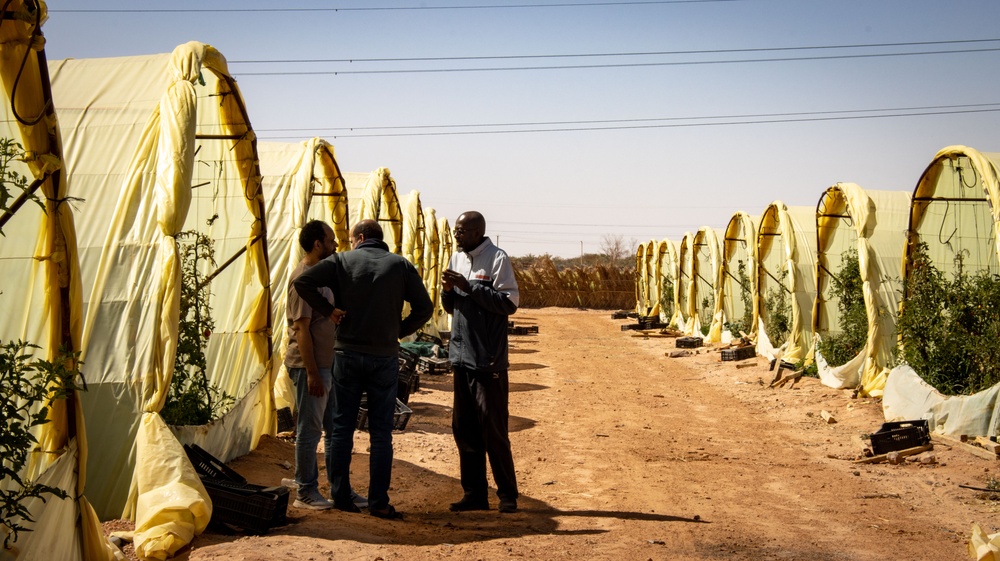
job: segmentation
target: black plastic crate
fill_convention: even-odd
[[[426,357],[422,357],[418,360],[417,367],[417,372],[430,375],[441,375],[446,374],[451,371],[451,364],[449,360],[445,358]]]
[[[212,502],[212,521],[225,523],[255,533],[265,533],[273,527],[287,524],[287,511],[289,496],[289,490],[286,486],[268,487],[203,477],[202,482]]]
[[[417,390],[419,383],[419,372],[414,368],[405,370],[400,368],[397,387],[397,398],[405,404],[408,404],[409,397]]]
[[[296,426],[295,417],[289,407],[284,407],[277,410],[277,432],[279,433],[295,431]]]
[[[752,358],[756,356],[756,352],[754,346],[745,346],[727,349],[721,350],[721,361],[737,361]]]
[[[442,345],[442,338],[423,332],[417,333],[416,342],[426,342],[431,343],[437,345]]]
[[[676,339],[675,344],[676,348],[695,348],[703,346],[703,339],[700,337],[693,337],[690,336],[686,337],[680,337]]]
[[[404,430],[412,414],[412,410],[404,403],[397,398],[396,400],[393,425],[393,430]],[[366,396],[362,396],[361,407],[359,411],[356,429],[368,431],[368,413]]]
[[[184,448],[197,473],[204,478],[211,478],[216,480],[232,482],[242,484],[246,484],[246,479],[241,475],[227,466],[222,462],[196,444],[185,444]]]
[[[913,420],[909,421],[888,422],[883,423],[879,431],[870,435],[872,450],[875,455],[885,454],[889,452],[923,446],[930,443],[930,434],[927,420]]]
[[[612,319],[618,320],[623,319],[627,319],[628,315],[628,311],[617,311],[612,313]]]

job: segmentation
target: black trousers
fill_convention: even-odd
[[[486,463],[488,457],[497,489],[497,496],[501,499],[517,499],[518,492],[508,430],[508,371],[492,372],[482,372],[459,367],[454,367],[454,403],[452,423],[453,434],[459,452],[461,481],[465,496],[485,499],[488,495]]]

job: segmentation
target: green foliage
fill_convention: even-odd
[[[665,315],[668,320],[673,316],[674,310],[674,281],[673,277],[669,275],[661,275],[660,301],[661,305],[661,313]]]
[[[801,371],[804,376],[817,378],[819,377],[818,366],[815,361],[810,361],[807,365],[805,358],[801,358],[793,366],[793,371]]]
[[[743,305],[743,312],[741,317],[732,321],[724,323],[724,327],[735,337],[739,337],[741,332],[745,333],[749,335],[751,333],[753,320],[753,311],[750,279],[747,270],[747,263],[743,260],[739,260],[736,279],[740,287],[740,300]]]
[[[11,210],[12,199],[16,196],[12,193],[16,189],[25,192],[28,187],[27,177],[21,175],[10,167],[11,162],[23,159],[24,151],[21,145],[8,138],[0,138],[0,214],[4,214]],[[44,206],[39,198],[33,194],[28,194],[28,199],[34,202],[44,209]],[[0,230],[0,236],[4,231]]]
[[[701,323],[701,330],[703,335],[708,335],[714,315],[714,294],[710,294],[702,299],[699,315],[699,319]]]
[[[902,360],[909,364],[925,381],[943,393],[950,395],[972,394],[1000,383],[1000,333],[1000,276],[983,270],[971,275],[965,272],[961,255],[955,261],[955,271],[951,281],[931,263],[925,244],[919,244],[911,257],[911,275],[904,282],[905,299],[897,325],[902,351]]]
[[[5,549],[15,542],[19,532],[32,530],[25,525],[34,522],[23,503],[30,498],[44,499],[48,495],[64,499],[68,496],[65,490],[24,480],[21,475],[29,454],[39,444],[31,429],[49,422],[48,415],[52,402],[66,398],[77,388],[76,380],[79,375],[77,354],[65,354],[54,362],[33,358],[33,352],[38,346],[21,341],[0,343],[0,432],[0,478],[6,482],[0,492],[0,524],[9,529],[10,533],[4,540]]]
[[[861,278],[857,250],[844,253],[840,271],[831,277],[832,285],[831,294],[838,301],[840,333],[831,333],[821,340],[818,346],[819,351],[831,366],[839,366],[854,358],[864,347],[867,341],[868,320],[863,293],[863,283]]]
[[[791,296],[785,285],[785,280],[788,274],[787,270],[783,270],[778,280],[778,286],[769,288],[766,292],[764,301],[765,325],[765,331],[773,346],[778,347],[786,341],[790,333],[792,325],[792,317]]]
[[[180,305],[181,313],[174,370],[167,399],[160,414],[167,423],[175,426],[207,424],[218,418],[235,403],[235,398],[208,382],[205,349],[215,326],[210,303],[211,291],[201,268],[205,263],[215,266],[213,239],[197,231],[179,232],[177,236],[181,259],[181,284]]]

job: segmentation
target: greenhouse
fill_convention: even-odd
[[[719,240],[719,234],[713,228],[703,227],[698,230],[693,239],[691,256],[692,264],[689,303],[689,328],[686,332],[698,336],[707,336],[716,311],[716,298],[717,286],[719,281],[718,276],[721,270],[721,250]]]
[[[225,462],[254,450],[261,435],[273,431],[275,418],[270,382],[270,286],[264,209],[255,139],[239,90],[227,69],[226,59],[213,47],[192,41],[162,55],[50,62],[49,69],[64,147],[71,201],[78,207],[77,231],[83,302],[82,358],[87,368],[88,391],[82,397],[90,447],[86,493],[101,518],[135,518],[135,546],[140,555],[172,554],[207,526],[212,506],[180,443],[195,442]],[[196,403],[209,409],[192,412],[215,420],[171,429],[162,415],[175,402],[172,381],[203,375],[210,399],[195,398]],[[183,356],[176,350],[185,343],[198,350]],[[204,367],[199,372],[194,356],[201,353]],[[194,298],[194,304],[181,306],[183,298]]]
[[[347,191],[335,155],[333,146],[323,139],[314,138],[298,143],[258,142],[258,149],[268,231],[268,252],[272,285],[273,353],[271,378],[274,389],[275,407],[295,409],[294,387],[284,367],[284,357],[286,346],[287,323],[284,319],[291,273],[305,254],[297,241],[303,224],[311,220],[322,220],[333,228],[338,244],[337,252],[342,252],[350,249]]]
[[[692,334],[694,321],[690,314],[691,306],[691,284],[693,280],[693,245],[694,235],[689,232],[685,232],[678,249],[678,277],[676,285],[677,297],[674,314],[671,319],[670,324],[686,334]]]
[[[821,380],[825,385],[836,388],[858,388],[861,395],[880,396],[895,353],[896,339],[895,318],[902,287],[898,273],[905,240],[905,231],[910,205],[910,192],[868,191],[853,183],[838,183],[828,188],[821,197],[817,206],[816,294],[812,316],[816,362]]]
[[[388,168],[381,167],[369,173],[347,172],[344,175],[350,203],[350,212],[349,223],[353,225],[364,219],[376,220],[383,229],[384,240],[392,253],[402,255],[403,231],[403,213],[395,181],[391,176]]]
[[[454,240],[448,218],[442,217],[438,219],[438,237],[440,245],[438,253],[438,259],[439,267],[438,280],[435,284],[436,288],[440,286],[440,275],[449,265],[454,246]],[[436,327],[439,333],[451,331],[451,316],[444,309],[440,297],[439,290],[435,290],[438,294],[435,304],[435,310],[431,320]]]
[[[75,372],[80,364],[60,351],[79,350],[82,330],[82,297],[74,212],[63,167],[63,147],[58,133],[41,27],[46,17],[46,6],[39,2],[14,0],[4,7],[9,17],[0,28],[0,54],[5,100],[0,105],[3,142],[4,192],[11,197],[0,217],[0,253],[7,282],[0,296],[4,312],[0,325],[0,338],[6,346],[20,340],[38,346],[30,360],[47,360]],[[34,524],[11,515],[10,522],[20,528],[15,535],[3,524],[0,538],[12,540],[2,557],[19,559],[110,560],[115,559],[101,529],[97,514],[83,494],[88,476],[85,459],[89,450],[80,392],[69,390],[64,399],[53,400],[46,424],[28,430],[38,440],[34,450],[18,449],[12,441],[3,442],[5,468],[17,470],[26,483],[24,487],[5,477],[0,488],[7,498],[35,485],[64,490],[71,498],[55,501],[46,490],[17,502],[30,514]],[[40,398],[49,399],[68,386],[53,388],[37,387]],[[39,413],[41,402],[23,403],[22,415]],[[14,376],[5,372],[4,399],[10,399]],[[13,439],[16,424],[9,416],[5,429]],[[25,180],[18,189],[11,177],[15,175]],[[14,357],[4,348],[5,362]]]
[[[635,266],[636,272],[635,276],[636,308],[636,312],[639,316],[644,317],[651,311],[653,306],[649,299],[649,288],[648,284],[649,276],[648,272],[649,264],[647,257],[647,250],[648,242],[642,242],[637,246],[635,258]]]
[[[401,204],[403,216],[402,227],[402,255],[408,259],[417,269],[423,279],[424,256],[426,232],[425,217],[419,191],[414,190],[401,199]]]
[[[677,288],[678,268],[677,251],[673,242],[664,239],[656,244],[654,273],[658,297],[659,319],[662,323],[669,324],[677,308]]]
[[[815,207],[789,207],[777,200],[768,206],[762,214],[757,231],[758,326],[757,353],[771,359],[779,358],[789,364],[811,360],[812,331],[811,314],[815,293],[815,260],[813,250],[816,237]]]
[[[908,235],[902,261],[905,292],[896,329],[900,334],[900,353],[907,362],[896,367],[888,374],[883,395],[883,407],[886,419],[927,418],[932,430],[949,435],[997,436],[1000,418],[996,404],[1000,394],[994,353],[1000,325],[995,305],[1000,262],[1000,153],[986,153],[958,144],[941,149],[923,172],[914,190],[910,209]]]
[[[716,309],[707,340],[711,342],[727,341],[745,334],[751,341],[756,340],[757,314],[757,236],[756,231],[758,219],[739,210],[731,217],[721,240],[721,270],[716,291]]]

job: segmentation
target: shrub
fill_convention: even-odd
[[[26,525],[34,522],[24,504],[30,498],[44,499],[49,495],[64,499],[68,496],[66,491],[59,488],[24,480],[21,475],[29,454],[38,443],[31,429],[49,422],[48,413],[52,402],[66,398],[77,388],[76,380],[79,375],[77,354],[63,354],[54,362],[34,358],[32,354],[38,346],[21,341],[0,343],[0,456],[3,460],[0,464],[0,477],[5,483],[0,491],[0,524],[11,530],[3,542],[6,549],[16,540],[19,532],[32,530]]]
[[[702,299],[699,317],[700,315],[701,329],[703,335],[707,335],[709,331],[714,315],[714,294],[710,294],[710,295]]]
[[[846,363],[855,357],[866,346],[868,329],[868,320],[863,293],[863,283],[861,279],[857,250],[852,250],[844,254],[840,269],[837,274],[832,276],[832,296],[837,299],[837,306],[840,313],[838,322],[840,333],[829,333],[818,345],[819,351],[831,366],[838,366]]]
[[[741,332],[743,333],[750,334],[752,329],[753,313],[750,278],[747,273],[747,266],[745,260],[738,260],[737,277],[735,277],[740,288],[740,300],[743,305],[743,312],[740,318],[724,323],[724,328],[730,332],[734,337],[739,337]]]
[[[24,155],[23,147],[9,138],[0,138],[0,215],[17,210],[11,206],[14,189],[26,194],[28,186],[27,178],[9,167],[12,161],[23,159]],[[27,193],[27,199],[44,208],[43,202],[33,193]],[[1,228],[0,235],[4,235]]]
[[[785,280],[788,274],[787,270],[783,270],[778,281],[778,286],[770,288],[766,291],[764,303],[765,319],[765,331],[773,346],[778,347],[786,341],[790,333],[792,325],[792,313],[790,293],[785,284]]]
[[[943,393],[950,395],[971,394],[993,386],[1000,381],[1000,329],[1000,276],[983,271],[970,275],[964,269],[962,255],[955,258],[955,271],[950,281],[932,263],[927,253],[927,246],[921,242],[911,256],[911,274],[904,282],[904,300],[897,327],[900,339],[902,360],[909,364],[925,381]]]
[[[210,303],[211,292],[200,267],[205,263],[215,266],[213,241],[206,235],[194,230],[178,233],[177,237],[181,258],[181,287],[180,304],[181,314],[178,331],[178,341],[173,375],[167,399],[160,414],[167,423],[175,426],[207,424],[218,418],[236,402],[233,397],[208,381],[205,348],[215,326]]]

